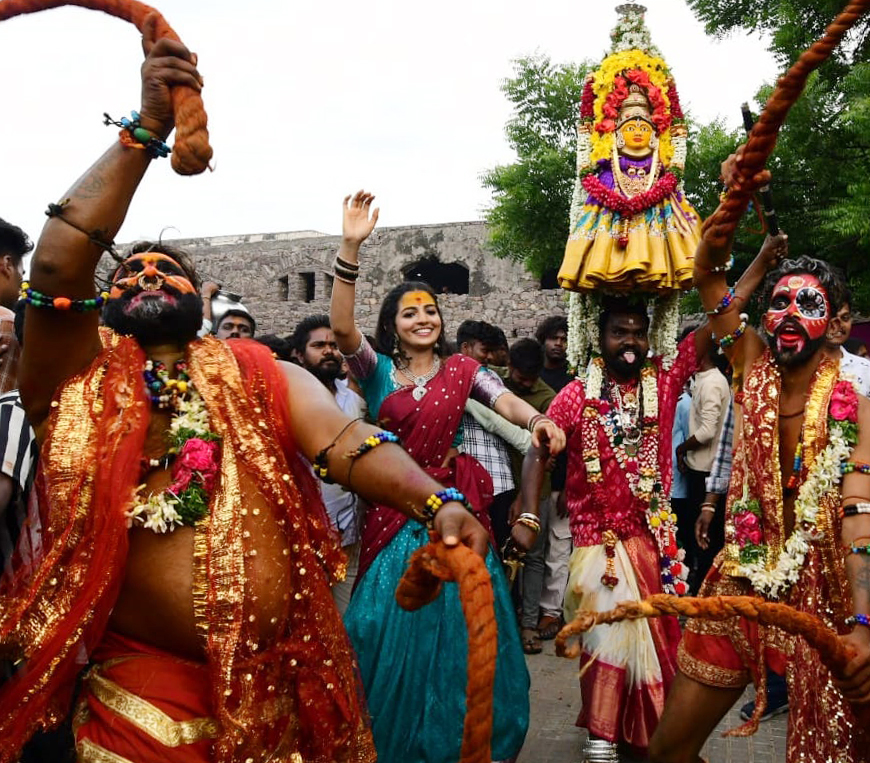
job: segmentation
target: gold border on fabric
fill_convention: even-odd
[[[741,688],[746,686],[752,681],[748,669],[734,670],[713,665],[697,658],[688,653],[682,641],[678,647],[677,661],[679,670],[688,677],[701,683],[716,688]]]
[[[94,743],[87,739],[83,739],[77,743],[76,747],[77,751],[77,763],[135,763],[128,759],[114,753]]]
[[[176,721],[160,709],[101,675],[99,669],[94,667],[87,678],[88,689],[94,697],[120,717],[128,721],[166,747],[176,747],[216,738],[219,726],[213,718],[203,717],[182,721]]]

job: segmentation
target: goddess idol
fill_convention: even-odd
[[[581,102],[578,130],[577,177],[571,211],[570,234],[558,279],[562,288],[583,292],[605,289],[612,292],[642,291],[662,293],[691,287],[693,253],[700,237],[700,218],[685,198],[680,185],[686,156],[686,128],[674,82],[659,51],[653,46],[643,20],[644,6],[631,3],[616,7],[621,17],[612,35],[613,47],[598,69],[587,78]]]

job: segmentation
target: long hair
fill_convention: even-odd
[[[441,329],[434,347],[435,354],[442,358],[448,354],[445,340],[446,330],[443,317],[435,292],[428,283],[417,281],[406,281],[393,288],[385,297],[380,308],[375,334],[375,348],[377,352],[393,358],[394,362],[398,362],[400,355],[395,327],[399,304],[402,296],[408,292],[417,291],[424,291],[432,297],[441,320]]]
[[[768,309],[774,287],[779,280],[786,275],[799,274],[806,274],[815,276],[826,291],[831,308],[829,319],[835,315],[847,299],[847,293],[845,284],[841,276],[831,264],[826,261],[803,255],[797,258],[784,260],[773,270],[768,273],[762,288],[762,302],[761,307],[763,311]]]

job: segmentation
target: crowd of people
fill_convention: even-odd
[[[699,246],[693,274],[708,319],[686,331],[674,359],[651,353],[646,305],[627,296],[605,298],[598,327],[602,352],[584,369],[568,368],[568,320],[544,315],[535,334],[509,343],[500,327],[472,319],[446,327],[435,291],[426,282],[402,281],[383,298],[373,337],[359,330],[355,286],[378,213],[366,191],[346,197],[329,314],[305,317],[288,336],[258,336],[254,312],[237,304],[213,314],[217,283],[201,284],[190,256],[165,244],[144,242],[119,259],[105,292],[94,294],[96,265],[120,225],[153,156],[122,141],[112,146],[64,195],[70,200],[47,223],[22,284],[22,258],[33,248],[23,231],[0,220],[0,562],[0,761],[235,761],[445,763],[459,760],[465,707],[467,636],[456,585],[446,585],[421,612],[402,611],[393,595],[413,553],[434,538],[471,547],[483,559],[492,582],[497,629],[491,761],[513,761],[522,749],[529,721],[529,660],[580,610],[602,610],[657,593],[759,594],[821,615],[849,647],[852,661],[834,677],[806,645],[739,618],[681,626],[675,617],[627,621],[592,629],[582,637],[579,724],[587,729],[586,761],[617,761],[620,747],[655,761],[695,761],[709,734],[752,679],[768,690],[742,711],[751,724],[787,709],[794,714],[788,760],[870,761],[870,732],[854,709],[870,704],[870,443],[870,364],[850,342],[852,299],[840,274],[819,259],[787,260],[787,237],[770,237],[733,288],[726,284],[728,247]],[[162,142],[173,128],[169,86],[202,87],[194,58],[181,43],[147,36],[139,128]],[[763,284],[762,337],[734,307]],[[769,549],[781,555],[774,571],[754,563]]]

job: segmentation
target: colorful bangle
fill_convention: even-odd
[[[146,151],[153,158],[160,158],[167,157],[171,150],[169,146],[157,136],[147,129],[142,127],[140,114],[136,111],[131,111],[131,118],[123,117],[118,121],[114,120],[108,113],[104,113],[104,125],[116,125],[121,128],[119,135],[121,144],[127,147]]]
[[[861,514],[870,514],[870,503],[866,502],[860,502],[858,503],[845,505],[840,508],[839,513],[841,519],[854,516]]]
[[[870,616],[863,614],[856,614],[849,617],[845,619],[845,625],[852,626],[861,625],[865,627],[870,627]]]
[[[97,297],[88,299],[73,299],[66,297],[53,297],[33,289],[28,282],[22,282],[20,296],[26,303],[38,308],[49,308],[64,311],[84,312],[101,309],[110,296],[107,292],[101,292]]]
[[[870,474],[870,464],[863,462],[858,462],[846,461],[841,464],[841,472],[843,475],[851,473],[856,471],[863,474]]]
[[[525,512],[520,514],[514,522],[514,524],[521,524],[531,529],[536,533],[540,533],[541,529],[541,524],[538,516],[529,512]]]
[[[715,316],[720,314],[726,310],[731,305],[735,298],[735,291],[734,287],[730,287],[723,296],[719,304],[713,310],[706,311],[706,315],[711,316]]]
[[[400,442],[399,437],[390,431],[382,430],[368,436],[356,449],[345,454],[345,458],[354,460],[377,447],[385,442],[389,442],[399,444]]]
[[[442,508],[445,503],[454,502],[461,503],[470,513],[474,514],[474,509],[463,493],[456,488],[450,487],[432,494],[427,499],[422,509],[419,513],[418,517],[431,529],[433,525],[436,513]]]
[[[741,313],[739,317],[741,322],[737,328],[732,332],[718,339],[714,332],[712,335],[712,339],[718,343],[720,347],[724,349],[733,345],[745,332],[747,328],[749,319],[747,313]]]

